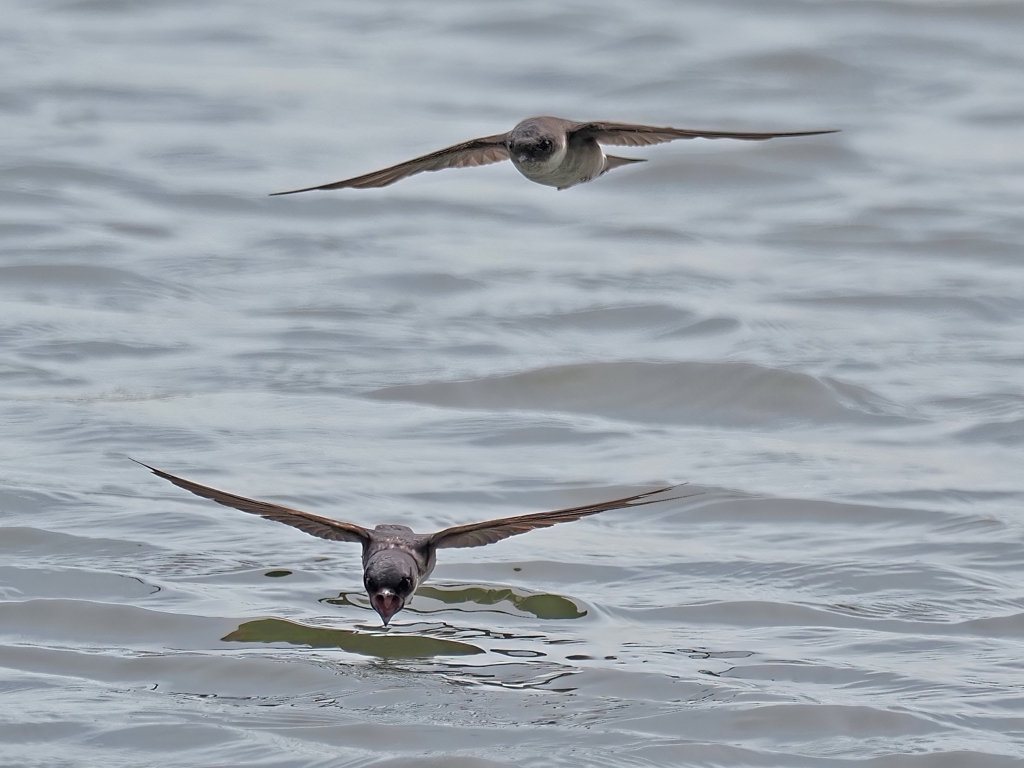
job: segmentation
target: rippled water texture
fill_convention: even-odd
[[[519,3],[10,1],[0,32],[0,766],[196,768],[655,766],[993,768],[1024,762],[1024,264],[1023,5],[1017,0]],[[611,498],[669,482],[690,481],[688,499],[601,515],[478,549],[443,551],[432,579],[386,633],[367,604],[355,545],[328,542],[188,495],[128,461],[128,455],[204,483],[368,525],[397,521],[421,530]],[[836,135],[762,143],[691,141],[619,152],[650,160],[564,192],[529,183],[508,164],[418,176],[387,189],[268,197],[268,193],[353,176],[476,136],[496,133],[535,113],[725,130],[843,129]]]

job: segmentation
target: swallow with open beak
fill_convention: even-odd
[[[526,119],[506,133],[474,139],[374,172],[329,184],[275,193],[281,195],[317,190],[384,187],[420,172],[491,164],[508,159],[529,180],[561,190],[592,180],[616,167],[644,161],[605,154],[600,145],[643,146],[683,139],[732,139],[758,141],[775,138],[809,136],[838,132],[834,130],[771,133],[706,131],[606,122],[577,122],[556,117],[543,116]]]
[[[651,497],[678,487],[669,486],[619,499],[571,508],[492,520],[447,528],[432,534],[417,534],[405,525],[383,524],[371,529],[270,503],[236,495],[181,478],[132,459],[174,485],[223,505],[286,524],[323,539],[361,543],[365,587],[372,606],[387,626],[392,617],[402,609],[420,584],[429,576],[435,566],[437,549],[478,547],[539,528],[543,528],[611,510],[676,499]]]

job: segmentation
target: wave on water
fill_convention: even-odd
[[[465,409],[561,411],[648,423],[713,424],[738,427],[749,426],[823,425],[848,422],[901,422],[905,419],[896,406],[865,388],[833,379],[741,362],[683,362],[667,363],[626,361],[585,363],[547,367],[525,372],[463,381],[434,382],[386,387],[366,394],[369,398]]]

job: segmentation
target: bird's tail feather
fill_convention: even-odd
[[[646,159],[640,158],[627,158],[610,155],[605,155],[605,166],[602,175],[610,170],[620,166],[646,161]]]

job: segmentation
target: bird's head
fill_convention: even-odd
[[[526,164],[531,165],[548,164],[553,160],[560,163],[565,151],[565,131],[545,124],[543,118],[533,118],[519,124],[509,135],[508,146],[511,158],[516,165]]]
[[[417,571],[414,561],[407,554],[393,549],[378,552],[366,565],[364,575],[364,584],[372,606],[380,616],[386,627],[391,618],[404,607],[406,602],[415,590],[418,582]]]

